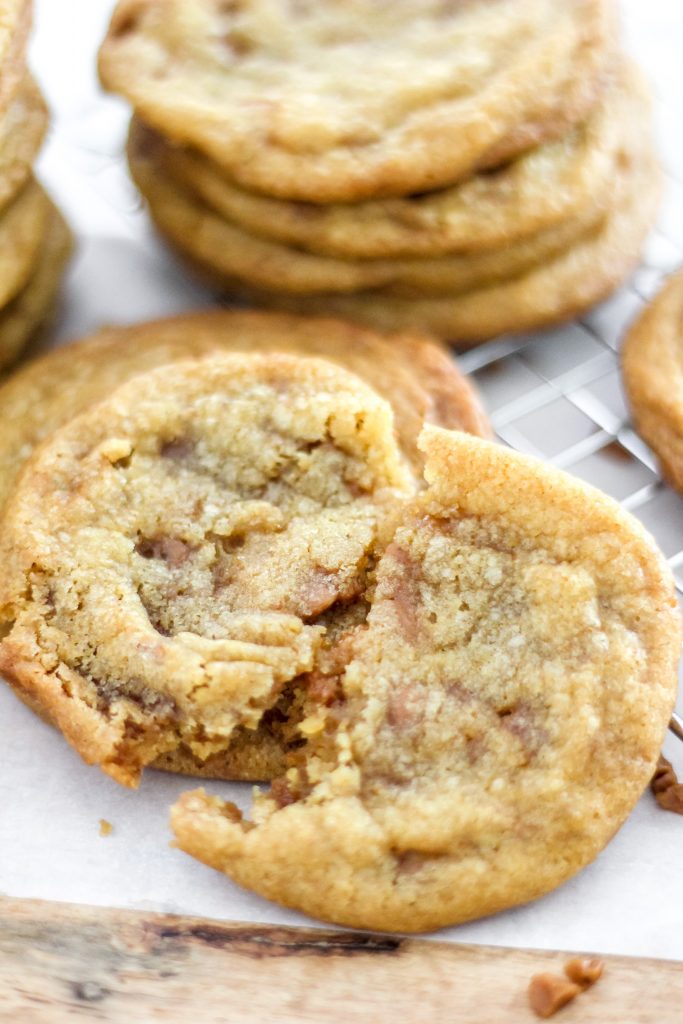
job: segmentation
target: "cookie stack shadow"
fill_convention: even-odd
[[[26,64],[26,49],[31,23],[31,4],[25,1],[1,4],[3,17],[0,33],[0,371],[14,362],[52,312],[63,270],[71,250],[71,235],[63,218],[33,174],[33,165],[49,125],[49,113],[43,97]]]
[[[575,316],[609,294],[631,271],[656,211],[660,174],[652,145],[647,87],[620,49],[615,8],[609,0],[590,0],[560,5],[540,0],[408,5],[298,5],[271,4],[268,18],[251,4],[200,2],[194,18],[186,18],[182,3],[133,5],[125,0],[118,6],[99,58],[104,85],[123,94],[134,106],[128,154],[132,174],[162,235],[196,269],[223,292],[255,304],[308,313],[333,313],[384,329],[426,329],[465,347],[501,333],[533,329]]]

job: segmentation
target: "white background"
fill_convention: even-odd
[[[95,769],[86,768],[60,737],[18,704],[9,691],[0,687],[0,891],[7,895],[207,915],[223,919],[300,924],[305,919],[259,899],[169,847],[168,809],[175,797],[189,786],[187,780],[148,771],[139,792],[125,791]],[[113,5],[111,0],[37,0],[32,64],[54,111],[53,131],[40,163],[40,172],[80,236],[80,246],[68,279],[58,339],[75,337],[109,322],[127,322],[209,304],[211,297],[188,278],[156,241],[127,177],[121,154],[127,114],[122,102],[99,93],[95,75],[95,52]],[[683,869],[683,818],[661,812],[647,793],[622,831],[593,865],[558,891],[528,906],[441,934],[457,941],[642,954],[683,959]],[[622,291],[592,319],[607,336],[618,332],[624,319],[683,253],[683,68],[683,13],[679,2],[632,0],[624,5],[630,42],[655,81],[661,146],[668,174],[669,191],[653,249],[659,256],[640,272],[640,288]],[[248,787],[212,784],[208,787],[246,806]],[[552,344],[565,352],[573,336],[571,327],[552,334]],[[667,749],[683,769],[683,748],[669,739]],[[99,836],[99,818],[109,819],[115,829],[107,839]],[[675,506],[674,520],[683,524],[681,508]]]

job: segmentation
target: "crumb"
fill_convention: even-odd
[[[101,837],[106,837],[112,834],[113,830],[113,825],[107,820],[102,818],[99,822],[99,833]]]
[[[584,958],[578,957],[572,959],[567,962],[564,969],[565,973],[570,980],[583,988],[587,988],[596,982],[602,975],[604,971],[604,962],[597,958]]]
[[[532,976],[528,989],[529,1002],[532,1010],[541,1018],[548,1018],[576,997],[582,990],[581,986],[563,977],[547,973]]]
[[[659,760],[650,784],[651,789],[659,806],[674,813],[683,814],[683,784],[679,783],[673,767],[667,759],[660,755]]]

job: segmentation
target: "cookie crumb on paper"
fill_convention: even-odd
[[[662,809],[683,815],[683,784],[679,783],[675,772],[671,764],[664,756],[660,755],[656,769],[651,781],[650,786],[657,802]]]

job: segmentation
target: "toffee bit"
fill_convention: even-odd
[[[568,979],[548,973],[543,973],[532,976],[528,989],[529,1004],[534,1013],[540,1018],[547,1019],[572,1000],[583,991],[581,987]]]
[[[657,802],[662,809],[679,814],[683,814],[683,784],[679,783],[675,772],[671,764],[664,756],[660,755],[650,786]]]
[[[569,960],[566,964],[564,968],[565,973],[570,980],[584,988],[591,986],[601,977],[604,971],[604,962],[597,958],[587,958],[577,957]]]
[[[277,778],[272,781],[271,785],[270,794],[273,799],[279,808],[284,808],[296,802],[297,798],[286,778]]]
[[[107,837],[113,833],[113,827],[112,823],[105,819],[101,818],[99,821],[99,833],[101,837]]]

